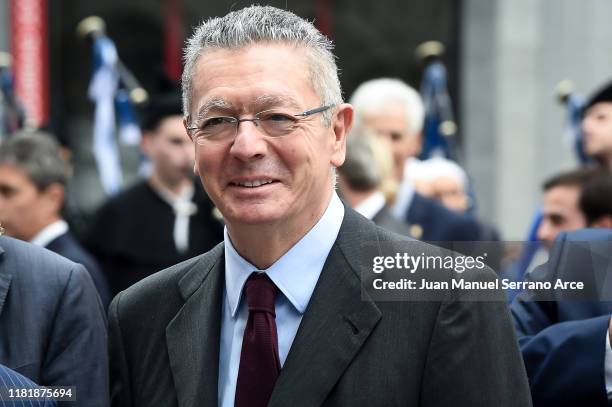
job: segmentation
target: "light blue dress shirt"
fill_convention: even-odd
[[[266,270],[259,270],[239,255],[233,246],[226,229],[224,233],[225,253],[225,287],[223,299],[220,344],[218,398],[220,407],[230,407],[234,405],[236,384],[239,367],[243,335],[248,317],[248,307],[245,301],[241,301],[244,284],[251,273],[256,271],[265,272],[280,290],[275,303],[277,332],[279,344],[279,354],[281,366],[284,364],[299,326],[325,262],[338,234],[344,215],[343,204],[334,192],[327,208],[323,215],[313,228],[286,253]]]

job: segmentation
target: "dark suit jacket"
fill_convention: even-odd
[[[404,236],[410,236],[410,232],[409,228],[407,224],[401,220],[396,219],[390,211],[387,205],[385,205],[373,216],[372,221],[379,226],[387,230],[398,234]]]
[[[417,225],[421,227],[423,232],[421,236],[414,236],[420,240],[432,242],[473,241],[478,241],[480,236],[480,227],[477,221],[470,216],[458,213],[448,209],[438,202],[434,200],[415,193],[407,211],[405,219],[410,225]]]
[[[106,347],[107,343],[104,314],[101,303],[90,276],[83,267],[48,250],[20,241],[6,237],[0,237],[0,362],[41,385],[48,386],[76,386],[77,402],[66,402],[66,406],[106,407],[108,403],[108,375]]]
[[[1,364],[0,365],[0,386],[3,387],[18,389],[35,389],[40,387],[27,378]],[[11,394],[3,394],[4,399],[0,401],[2,407],[56,407],[57,403],[53,400],[33,399],[10,400],[9,395]]]
[[[84,266],[91,276],[102,301],[105,311],[109,304],[111,299],[109,286],[107,281],[95,259],[88,253],[83,248],[74,237],[71,232],[67,232],[59,236],[48,244],[46,248]]]
[[[401,238],[384,230],[347,208],[339,235],[330,252],[269,402],[272,407],[337,406],[429,406],[531,406],[526,377],[503,294],[497,292],[497,302],[465,302],[453,297],[441,302],[374,302],[366,296],[362,300],[359,257],[364,239],[372,241],[396,240]],[[209,252],[153,275],[122,292],[113,300],[109,309],[109,340],[111,363],[111,392],[114,406],[160,406],[201,407],[217,405],[217,398],[221,311],[224,286],[224,247],[222,243]],[[417,242],[424,250],[432,246]]]
[[[173,236],[175,217],[172,207],[158,195],[146,181],[142,181],[123,191],[106,202],[94,215],[84,239],[85,246],[98,260],[109,283],[113,295],[142,279],[158,271],[211,249],[223,239],[223,225],[211,215],[214,207],[198,180],[195,184],[193,201],[197,207],[197,213],[190,217],[189,226],[189,247],[185,253],[180,253],[176,248]]]
[[[557,277],[565,281],[581,281],[585,283],[585,291],[579,296],[567,291],[556,291],[552,292],[527,290],[517,296],[511,306],[512,313],[521,348],[530,380],[534,406],[608,406],[605,385],[604,366],[607,329],[612,311],[612,302],[599,302],[599,298],[610,300],[612,296],[612,262],[612,230],[600,229],[586,229],[561,233],[551,251],[548,263],[537,268],[525,277],[527,281],[556,281]],[[568,297],[575,295],[577,298],[562,298],[563,293]]]

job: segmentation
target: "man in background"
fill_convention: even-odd
[[[361,135],[359,131],[353,131],[347,141],[346,156],[344,164],[338,168],[338,176],[339,188],[341,195],[354,210],[383,228],[402,235],[408,236],[410,233],[408,225],[404,222],[395,218],[391,213],[386,201],[388,196],[396,193],[397,186],[392,175],[392,160],[389,146],[376,140],[375,136],[366,133]]]
[[[85,240],[87,246],[100,262],[115,294],[151,274],[177,262],[207,251],[222,239],[222,223],[212,215],[214,208],[199,184],[193,181],[194,148],[184,129],[180,100],[175,94],[154,98],[145,113],[143,122],[142,151],[150,161],[150,172],[147,179],[139,182],[109,200],[95,213],[91,224],[87,229]]]
[[[586,214],[580,209],[580,201],[585,185],[597,175],[598,170],[591,167],[585,167],[558,174],[544,182],[543,188],[542,220],[537,231],[537,238],[544,243],[546,247],[550,246],[560,232],[574,230],[584,228],[588,225]]]
[[[108,284],[97,262],[78,242],[71,232],[68,225],[62,216],[66,195],[66,186],[70,173],[68,164],[60,153],[59,145],[49,134],[38,132],[16,134],[5,140],[0,146],[0,223],[5,227],[7,235],[44,247],[84,266],[92,277],[105,309],[111,300]]]
[[[519,342],[529,377],[534,407],[572,407],[577,406],[602,407],[609,406],[612,399],[612,351],[610,338],[612,287],[610,283],[610,267],[612,263],[612,230],[603,228],[561,231],[551,247],[549,260],[528,274],[525,279],[528,284],[547,282],[554,288],[559,283],[582,283],[582,289],[560,288],[552,289],[532,288],[528,287],[514,299],[511,309]]]
[[[468,216],[453,212],[434,200],[423,196],[415,191],[408,179],[412,168],[418,163],[417,157],[421,150],[422,140],[421,134],[424,118],[424,107],[418,92],[398,79],[379,78],[364,82],[356,89],[350,100],[355,109],[355,129],[368,129],[392,145],[395,178],[399,185],[398,192],[390,209],[395,217],[409,224],[412,236],[418,239],[429,241],[475,241],[480,239],[478,222]]]
[[[104,311],[89,273],[83,267],[57,254],[26,242],[0,235],[0,363],[16,371],[42,386],[74,386],[73,393],[77,400],[58,403],[64,407],[105,407],[109,406],[108,383],[107,332]]]

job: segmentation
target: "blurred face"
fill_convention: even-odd
[[[416,156],[420,153],[421,147],[421,140],[420,135],[411,134],[409,129],[405,110],[401,104],[397,103],[391,103],[384,110],[377,112],[372,112],[364,113],[362,120],[363,126],[391,144],[393,153],[394,167],[394,173],[397,180],[402,181],[404,166],[407,158]]]
[[[153,170],[161,181],[168,187],[174,186],[191,179],[194,160],[194,155],[193,144],[186,133],[183,123],[183,118],[178,115],[170,116],[162,120],[155,131],[147,133],[143,139],[143,150],[150,158],[153,164]]]
[[[468,208],[468,198],[463,189],[460,182],[456,178],[450,177],[440,177],[432,182],[433,197],[438,200],[448,208],[456,211],[463,212]]]
[[[345,152],[345,133],[352,120],[352,108],[346,104],[333,108],[332,126],[328,127],[323,124],[321,114],[313,115],[299,121],[290,133],[279,137],[268,137],[257,123],[246,121],[239,123],[237,136],[228,140],[203,140],[195,144],[196,156],[195,172],[199,175],[208,194],[222,213],[229,227],[243,224],[284,226],[288,223],[297,228],[307,227],[324,211],[332,193],[331,167],[342,165]],[[292,114],[296,114],[321,106],[322,102],[312,88],[304,52],[294,47],[274,44],[251,46],[234,50],[221,50],[209,51],[198,60],[193,81],[193,98],[190,125],[198,125],[206,118],[225,116],[240,118],[253,118],[254,114],[272,109]]]
[[[40,192],[21,169],[10,165],[0,165],[0,223],[5,229],[7,235],[27,241],[31,240],[42,228],[46,226],[49,218],[55,210],[55,205],[46,192]]]
[[[574,230],[586,227],[586,220],[579,208],[580,189],[576,186],[557,186],[550,189],[544,193],[543,204],[543,218],[537,232],[538,239],[545,242],[548,248],[560,232]]]
[[[588,155],[595,156],[608,156],[612,157],[612,102],[601,102],[595,104],[587,110],[584,118],[582,124],[585,140],[585,150]]]

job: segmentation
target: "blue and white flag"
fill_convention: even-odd
[[[108,37],[100,36],[93,41],[93,63],[94,69],[89,88],[89,97],[95,104],[95,111],[93,135],[93,152],[96,160],[101,182],[104,189],[110,196],[120,191],[122,183],[122,174],[118,147],[116,139],[115,98],[119,86],[118,55],[114,44]]]
[[[130,146],[139,145],[141,138],[141,131],[137,119],[134,108],[129,96],[129,92],[124,89],[118,89],[115,100],[118,118],[119,128],[119,140],[121,144]]]
[[[421,154],[421,159],[425,159],[437,156],[454,159],[454,142],[452,138],[456,131],[456,126],[454,121],[452,108],[449,96],[447,90],[447,76],[446,69],[440,61],[434,60],[428,64],[425,69],[420,91],[425,107],[425,116],[423,148]]]
[[[582,125],[583,111],[586,101],[582,96],[575,93],[570,93],[567,97],[565,103],[567,109],[566,128],[566,137],[570,142],[573,147],[578,162],[582,165],[590,163],[594,160],[584,152],[584,136],[582,130]]]
[[[23,125],[25,118],[25,113],[22,106],[17,99],[14,90],[14,85],[13,76],[9,66],[3,67],[0,67],[0,142],[4,136],[6,137],[20,129]]]

